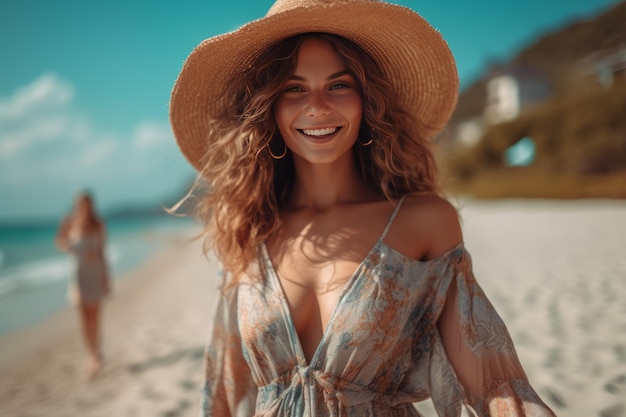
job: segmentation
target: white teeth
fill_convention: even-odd
[[[323,136],[331,134],[336,132],[337,131],[337,127],[332,127],[334,128],[314,129],[303,129],[304,134],[311,136]]]

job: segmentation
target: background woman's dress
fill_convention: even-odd
[[[77,273],[75,281],[70,289],[70,297],[74,303],[91,304],[99,301],[106,295],[107,291],[106,285],[108,272],[103,253],[104,249],[100,232],[92,232],[81,237],[71,239],[70,244],[70,249],[76,260]],[[72,295],[73,291],[77,295]]]

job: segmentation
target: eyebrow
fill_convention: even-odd
[[[332,79],[340,77],[344,75],[352,75],[346,70],[342,70],[327,77],[326,80],[332,80]],[[305,78],[300,76],[294,75],[293,75],[289,78],[290,80],[305,81]]]

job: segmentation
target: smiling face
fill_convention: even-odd
[[[356,79],[347,70],[346,65],[328,42],[315,38],[308,38],[303,41],[298,51],[298,59],[295,71],[285,84],[274,108],[277,126],[286,145],[292,152],[296,163],[307,162],[313,164],[326,164],[334,162],[343,157],[351,157],[351,150],[358,137],[362,114],[362,101]]]

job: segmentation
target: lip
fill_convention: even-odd
[[[296,129],[300,135],[310,141],[317,143],[321,143],[326,142],[330,140],[336,136],[343,128],[343,126],[339,126],[335,125],[336,126],[320,126],[301,128]],[[337,129],[333,133],[321,136],[307,135],[303,130],[322,130],[325,129]]]

